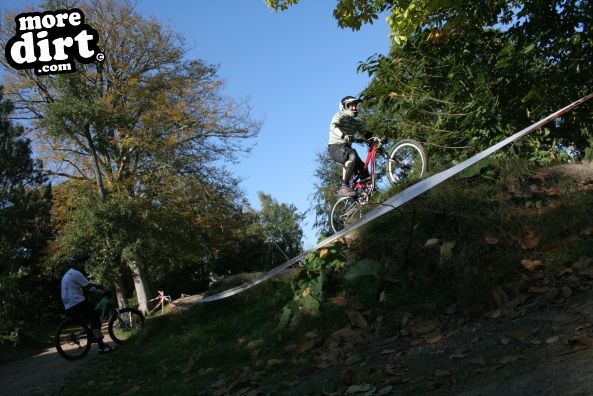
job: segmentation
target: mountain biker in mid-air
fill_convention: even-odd
[[[364,168],[364,164],[355,150],[351,147],[352,141],[356,138],[360,138],[369,139],[374,135],[365,129],[362,123],[357,117],[358,112],[357,107],[359,100],[352,96],[347,96],[341,99],[339,106],[339,111],[332,117],[329,134],[328,151],[331,158],[335,161],[343,165],[341,180],[341,185],[338,191],[338,195],[354,197],[358,194],[349,187],[348,183],[351,177],[355,172],[359,173],[360,178],[364,180],[369,177],[368,171]]]
[[[95,295],[102,296],[105,292],[94,285],[83,275],[82,271],[86,263],[90,257],[86,254],[82,253],[78,253],[71,256],[68,260],[71,268],[63,275],[61,282],[61,295],[63,303],[67,316],[80,317],[91,324],[91,328],[93,335],[99,346],[99,353],[110,352],[113,348],[104,343],[101,331],[101,325],[100,312],[95,309],[94,305],[85,298],[84,292],[88,292]]]

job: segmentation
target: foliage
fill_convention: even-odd
[[[454,304],[458,307],[492,309],[494,302],[490,293],[497,286],[503,287],[512,296],[526,292],[530,285],[520,280],[523,259],[542,260],[552,275],[558,266],[577,262],[590,255],[589,242],[583,230],[590,230],[591,194],[578,187],[577,183],[559,184],[553,179],[535,171],[533,164],[515,156],[508,156],[479,164],[456,178],[428,192],[402,208],[399,214],[389,214],[370,224],[360,235],[353,260],[359,262],[361,273],[372,272],[376,269],[389,306],[414,310],[426,305],[439,312]],[[373,261],[381,263],[380,269],[373,266]]]
[[[302,242],[303,232],[300,223],[304,220],[305,216],[303,213],[299,213],[295,205],[280,203],[269,195],[259,191],[258,195],[261,205],[258,222],[261,226],[265,241],[273,251],[279,251],[282,257],[277,260],[272,260],[272,264],[276,261],[285,261],[300,254],[302,250]]]
[[[454,158],[462,158],[488,146],[527,126],[589,92],[593,75],[586,59],[591,59],[590,32],[578,28],[591,18],[590,6],[582,2],[555,8],[535,2],[526,5],[502,26],[483,25],[486,11],[476,11],[476,18],[460,21],[456,29],[448,31],[447,36],[436,40],[425,40],[425,32],[431,28],[427,26],[411,35],[405,46],[393,47],[389,56],[373,56],[359,66],[359,71],[368,72],[374,79],[365,91],[369,127],[379,128],[394,136],[412,136],[424,141],[431,151],[431,157],[446,163]],[[590,134],[591,112],[577,109],[516,145],[515,149],[544,160],[554,159],[558,142],[584,149]],[[544,24],[548,29],[540,29]]]
[[[317,315],[326,293],[333,288],[339,283],[339,275],[344,265],[343,259],[341,260],[338,248],[333,244],[316,252],[309,254],[302,264],[299,272],[296,278],[292,280],[292,288],[294,295],[291,301],[285,305],[280,316],[277,329],[281,332],[289,325],[297,327],[304,317]]]
[[[13,125],[10,119],[13,107],[11,102],[3,98],[0,86],[0,267],[0,337],[11,333],[13,342],[18,342],[30,323],[40,320],[44,309],[55,295],[51,277],[46,278],[42,260],[51,231],[49,225],[49,202],[52,192],[43,175],[41,162],[32,159],[30,140],[24,136],[25,131],[22,126]]]
[[[340,185],[341,175],[342,169],[341,165],[331,159],[326,151],[322,153],[317,153],[317,167],[314,174],[315,178],[314,192],[311,198],[311,203],[315,216],[314,228],[318,229],[321,235],[330,235],[332,232],[330,224],[331,209],[337,198],[336,193]]]

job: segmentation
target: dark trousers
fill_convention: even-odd
[[[86,321],[91,323],[91,329],[101,329],[101,324],[100,313],[96,310],[92,304],[86,300],[70,308],[65,311],[68,316],[75,317],[79,317]]]

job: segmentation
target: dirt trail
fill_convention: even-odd
[[[85,359],[75,362],[69,362],[60,357],[54,348],[48,349],[35,356],[26,358],[18,361],[11,362],[0,365],[0,395],[12,396],[29,395],[52,394],[59,391],[63,383],[64,379],[86,364],[91,360],[97,357],[96,345],[94,345]]]

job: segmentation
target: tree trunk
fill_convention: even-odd
[[[125,288],[123,281],[122,281],[120,277],[116,282],[114,282],[116,296],[119,308],[124,308],[128,306],[126,297]]]
[[[139,305],[138,309],[146,314],[150,311],[148,301],[152,295],[149,284],[147,275],[145,270],[137,262],[133,260],[129,262],[130,269],[132,270],[135,289]],[[149,305],[153,305],[152,303]]]

